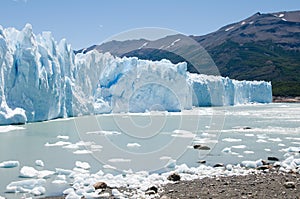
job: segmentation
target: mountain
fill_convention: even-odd
[[[222,76],[240,80],[259,80],[272,81],[273,91],[273,96],[300,96],[300,11],[292,11],[288,12],[283,12],[263,14],[257,13],[248,18],[233,24],[227,25],[212,33],[201,36],[188,36],[192,40],[198,42],[208,53],[213,60],[209,60],[205,54],[203,61],[195,64],[188,62],[188,70],[192,72],[199,72],[207,74],[214,74],[210,71],[202,71],[196,70],[194,65],[201,66],[202,69],[214,62],[218,68]],[[142,59],[159,60],[163,58],[170,59],[174,64],[186,60],[183,56],[179,56],[178,52],[189,54],[189,49],[185,47],[193,43],[183,35],[172,35],[154,41],[144,40],[146,39],[121,41],[113,41],[78,51],[76,52],[86,52],[90,50],[95,49],[101,52],[109,52],[117,56],[135,56]]]

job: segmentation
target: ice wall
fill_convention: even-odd
[[[268,103],[272,102],[272,87],[270,82],[260,81],[240,81],[229,79],[227,76],[226,78],[219,76],[209,76],[200,74],[194,74],[188,73],[188,81],[192,87],[193,93],[193,106],[224,106],[241,104],[250,103]]]
[[[180,111],[184,109],[190,109],[194,106],[218,106],[254,102],[272,102],[271,84],[264,82],[237,81],[226,78],[193,74],[187,73],[186,63],[172,64],[169,60],[154,61],[140,60],[136,58],[122,58],[114,57],[107,53],[103,54],[96,51],[91,51],[86,54],[74,54],[72,48],[64,39],[58,43],[53,38],[50,32],[45,32],[40,35],[35,36],[29,23],[21,31],[11,28],[3,29],[0,25],[0,124],[8,124],[41,121],[62,117],[117,112],[143,112],[153,110]]]

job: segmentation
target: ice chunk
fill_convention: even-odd
[[[176,164],[176,160],[172,159],[171,158],[165,166],[167,168],[175,168]]]
[[[35,162],[36,166],[44,167],[44,162],[41,160],[36,160]]]
[[[131,160],[130,159],[118,158],[114,158],[110,159],[107,161],[115,163],[118,162],[131,162]]]
[[[19,161],[4,161],[0,163],[0,168],[9,168],[18,167],[20,165]]]
[[[77,161],[75,163],[76,167],[81,168],[87,170],[89,170],[91,168],[89,164],[90,163],[85,162]]]
[[[263,164],[262,160],[259,160],[255,161],[242,161],[242,165],[247,168],[256,168],[263,165]]]
[[[69,193],[66,197],[66,199],[81,199],[82,197],[81,196],[76,194],[75,192],[73,192]]]
[[[112,195],[117,198],[119,198],[123,196],[123,194],[121,192],[116,189],[112,189]]]
[[[58,175],[69,175],[73,173],[73,171],[71,170],[59,168],[56,168],[55,170]]]
[[[193,133],[189,131],[183,130],[174,130],[172,135],[170,135],[174,137],[187,138],[194,138],[196,135]]]
[[[90,154],[93,152],[89,150],[77,150],[72,153],[76,154],[80,154],[78,155],[85,154]]]
[[[247,147],[244,145],[234,145],[236,146],[232,146],[232,148],[239,149],[243,149]]]
[[[48,147],[57,146],[63,146],[72,144],[73,143],[63,141],[59,141],[55,143],[48,143],[48,142],[44,145]]]
[[[221,151],[224,153],[231,153],[231,148],[230,147],[226,147]]]
[[[20,190],[20,189],[24,191],[29,193],[32,190],[36,187],[40,187],[46,184],[46,180],[42,179],[28,179],[30,180],[25,180],[12,182],[8,185],[7,186],[6,188],[8,192],[16,192]]]
[[[121,133],[117,131],[94,131],[92,132],[86,132],[86,134],[94,134],[107,136],[112,135],[120,135]]]
[[[35,187],[29,192],[35,196],[39,196],[45,194],[46,190],[44,187],[41,186]]]
[[[36,177],[41,178],[45,178],[43,179],[49,178],[54,174],[56,173],[54,171],[46,170],[41,170],[43,171],[38,171],[38,176]]]
[[[26,129],[23,127],[11,125],[6,125],[8,126],[0,126],[0,133],[4,133],[12,131],[21,130]]]
[[[229,138],[226,138],[222,139],[222,141],[229,142],[241,142],[242,140],[243,139]]]
[[[59,139],[68,140],[69,138],[69,136],[58,135],[57,138]]]
[[[141,147],[141,145],[137,143],[128,143],[127,146],[129,148],[137,148]]]
[[[35,169],[32,167],[25,166],[21,168],[20,173],[20,177],[29,178],[33,178],[38,176],[39,172]]]

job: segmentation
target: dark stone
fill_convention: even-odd
[[[285,188],[295,188],[295,182],[289,181],[284,183]]]
[[[107,184],[104,182],[97,182],[93,185],[95,189],[95,190],[100,189],[106,189],[107,188]]]
[[[266,170],[270,168],[268,165],[265,165],[258,167],[257,170]]]
[[[220,163],[218,163],[213,166],[214,168],[219,167],[224,167],[224,164]]]
[[[268,157],[268,160],[271,161],[278,161],[280,160],[276,157]]]
[[[197,144],[193,146],[194,149],[203,150],[210,150],[210,147],[201,145],[199,144]]]
[[[174,173],[170,175],[169,175],[167,179],[171,181],[180,181],[181,178],[179,174],[175,173]]]
[[[204,164],[206,163],[206,160],[201,160],[197,161],[197,163]]]
[[[145,193],[149,195],[154,194],[156,194],[158,192],[158,188],[154,186],[152,186],[146,190]]]
[[[263,165],[270,165],[270,163],[265,160],[263,160],[261,161]]]
[[[253,129],[252,128],[247,126],[242,128],[245,130]]]

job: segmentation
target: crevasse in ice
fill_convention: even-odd
[[[38,36],[33,33],[31,24],[27,24],[21,31],[11,28],[3,29],[0,25],[0,124],[11,124],[49,120],[54,118],[107,113],[130,112],[142,112],[154,110],[179,111],[186,109],[190,109],[194,106],[215,106],[232,105],[252,102],[265,103],[271,102],[272,98],[271,83],[262,81],[236,81],[228,78],[187,73],[187,63],[172,64],[169,60],[153,61],[142,60],[135,58],[118,58],[107,53],[103,54],[96,51],[91,51],[85,54],[75,54],[64,38],[58,44],[53,38],[50,32],[44,32]]]

